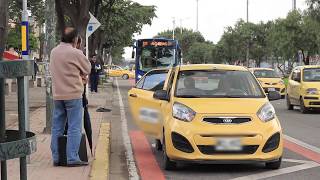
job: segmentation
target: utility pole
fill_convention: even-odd
[[[246,63],[247,67],[249,67],[249,63],[250,49],[250,38],[252,37],[249,37],[248,41],[247,39],[247,43],[246,58]],[[246,7],[247,13],[247,17],[246,15],[247,23],[248,25],[249,21],[249,0],[247,0],[247,7],[246,5],[247,9]]]
[[[55,15],[55,1],[53,0],[46,0],[46,6],[45,31],[46,29],[45,36],[44,52],[45,70],[45,74],[46,94],[46,127],[44,128],[44,132],[47,133],[51,133],[51,127],[53,112],[53,107],[52,86],[52,82],[50,72],[49,73],[50,54],[55,45],[55,26],[56,22]]]
[[[197,5],[196,6],[196,32],[200,31],[199,30],[199,0],[196,0]]]
[[[293,0],[293,10],[296,10],[296,0]]]
[[[176,26],[175,28],[176,24],[175,26],[176,22],[176,21],[174,17],[173,18],[173,32],[172,37],[173,35],[172,39],[175,39],[175,30]]]
[[[182,27],[182,21],[183,21],[181,17],[180,19],[180,34],[181,36],[183,32]]]
[[[22,59],[26,61],[30,60],[29,51],[29,14],[27,8],[27,4],[28,4],[27,0],[23,0],[23,5],[21,29],[22,39],[21,37],[22,51]],[[29,81],[30,77],[26,76],[24,76],[23,96],[24,100],[24,114],[25,118],[24,125],[25,131],[30,131],[29,110]],[[26,171],[27,173],[26,167],[21,167],[24,166],[24,163],[30,163],[30,158],[29,156],[27,157],[21,157],[20,160],[20,175],[23,177],[27,177]],[[23,138],[26,138],[26,133],[20,135],[22,139]]]

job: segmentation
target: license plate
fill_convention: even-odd
[[[268,91],[276,91],[275,88],[268,88]]]
[[[241,141],[239,138],[219,138],[218,140],[217,138],[217,143],[215,147],[216,151],[240,151],[242,150]]]

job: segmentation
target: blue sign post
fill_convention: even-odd
[[[24,21],[22,22],[21,23],[21,35],[22,51],[22,55],[28,56],[29,54],[29,25],[28,21]]]

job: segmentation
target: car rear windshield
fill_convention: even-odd
[[[264,98],[265,96],[260,86],[256,80],[250,72],[246,71],[240,71],[218,70],[191,70],[186,71],[179,71],[177,82],[175,94],[176,97],[187,98]]]
[[[272,70],[256,70],[255,69],[254,74],[257,78],[278,78],[280,77],[277,73]]]
[[[307,68],[309,69],[304,69],[303,72],[303,81],[308,82],[320,82],[320,68]]]

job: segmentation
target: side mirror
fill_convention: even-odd
[[[300,82],[301,82],[301,79],[298,77],[297,77],[293,79],[295,80],[293,81]]]
[[[158,90],[154,92],[153,97],[155,99],[157,99],[165,101],[169,101],[169,97],[167,91],[163,90]]]
[[[272,101],[281,99],[281,94],[277,91],[272,91],[268,92],[268,97],[269,101]]]

